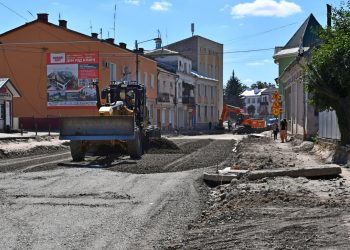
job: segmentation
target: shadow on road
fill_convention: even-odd
[[[124,164],[136,164],[136,160],[130,159],[130,157],[128,156],[112,155],[108,155],[104,156],[88,156],[84,161],[78,162],[73,162],[75,161],[59,163],[57,165],[62,167],[79,168],[98,168],[105,169],[119,165]]]

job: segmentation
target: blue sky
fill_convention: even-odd
[[[234,70],[237,77],[244,83],[248,85],[257,81],[264,81],[274,83],[278,70],[272,59],[274,47],[286,44],[289,39],[312,12],[323,27],[326,23],[326,3],[339,7],[341,0],[287,0],[283,1],[277,0],[107,0],[103,1],[77,0],[0,0],[0,11],[1,15],[0,28],[0,34],[37,18],[35,13],[49,13],[49,22],[57,24],[59,17],[68,21],[68,28],[89,35],[91,31],[98,33],[102,30],[103,38],[114,37],[114,10],[116,5],[115,31],[116,43],[123,42],[127,43],[128,48],[133,49],[135,40],[143,41],[155,38],[160,30],[164,45],[178,41],[191,36],[191,23],[195,23],[195,34],[199,35],[224,44],[224,85]],[[148,49],[153,49],[155,45],[150,41],[139,46]],[[261,50],[262,51],[242,52],[240,51]]]

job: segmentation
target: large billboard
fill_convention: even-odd
[[[92,82],[98,80],[99,72],[99,61],[98,52],[69,52],[65,53],[48,53],[47,58],[47,103],[48,107],[77,107],[96,106],[96,89],[92,86]]]

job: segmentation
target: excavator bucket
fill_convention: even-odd
[[[135,125],[134,116],[118,115],[116,116],[102,116],[80,117],[67,117],[61,118],[60,125],[60,139],[65,140],[127,140],[133,140],[135,137]]]

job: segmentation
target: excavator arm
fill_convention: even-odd
[[[238,114],[243,113],[243,110],[241,108],[234,106],[226,104],[225,104],[223,108],[223,110],[221,116],[219,120],[219,126],[221,126],[222,128],[224,120],[226,120],[228,116],[229,113],[232,112]]]

